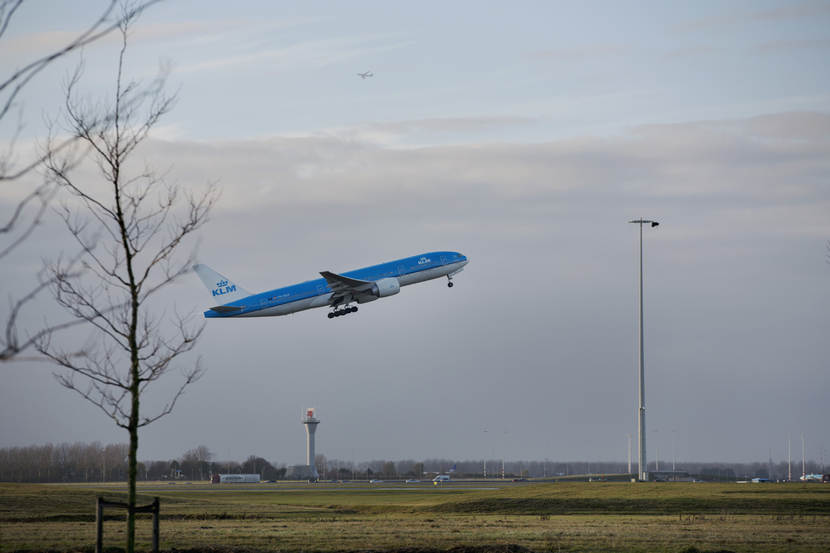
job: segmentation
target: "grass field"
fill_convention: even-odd
[[[515,545],[535,551],[658,552],[726,551],[743,552],[825,552],[830,550],[830,486],[818,484],[743,484],[578,482],[549,484],[476,483],[443,486],[387,484],[286,484],[222,485],[149,483],[138,485],[142,504],[161,497],[161,549],[188,549],[254,551],[345,551],[394,550],[409,547],[438,549],[488,547]],[[0,551],[91,551],[94,541],[94,501],[98,494],[112,500],[124,500],[123,485],[66,485],[0,484]],[[110,510],[105,525],[105,547],[122,547],[125,527],[122,514]],[[146,517],[138,522],[139,549],[150,550],[150,520]]]

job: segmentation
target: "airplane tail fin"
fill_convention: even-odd
[[[210,292],[212,296],[221,305],[242,299],[251,295],[251,293],[229,279],[203,264],[197,264],[192,267],[196,273]]]

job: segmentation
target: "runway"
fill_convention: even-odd
[[[431,481],[409,484],[398,482],[379,483],[357,482],[326,482],[308,483],[293,481],[282,481],[284,482],[234,483],[214,484],[203,482],[138,483],[138,492],[143,493],[163,493],[168,492],[183,493],[241,493],[306,492],[310,491],[341,492],[404,491],[402,492],[415,491],[423,492],[427,490],[442,491],[462,490],[467,491],[492,491],[515,485],[513,482],[495,483],[479,481],[464,481],[446,482],[435,485]]]

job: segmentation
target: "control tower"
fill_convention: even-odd
[[[316,469],[315,462],[315,434],[317,425],[320,423],[319,419],[315,418],[315,408],[308,408],[305,412],[302,422],[305,426],[307,434],[307,464],[312,477],[316,479],[320,477]]]

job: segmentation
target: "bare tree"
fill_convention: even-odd
[[[68,197],[59,212],[69,233],[81,248],[84,273],[75,273],[71,262],[58,260],[49,267],[55,299],[73,318],[83,322],[95,336],[82,358],[73,354],[47,334],[35,344],[40,352],[64,369],[55,375],[59,382],[99,408],[116,424],[129,432],[127,552],[134,550],[138,430],[170,413],[187,386],[199,378],[201,371],[198,360],[182,368],[183,381],[159,410],[148,414],[140,410],[140,403],[149,386],[170,372],[184,354],[192,350],[204,327],[193,322],[191,316],[154,311],[152,301],[164,287],[189,270],[193,256],[179,254],[184,240],[204,224],[217,196],[212,186],[199,194],[185,194],[149,168],[134,171],[137,150],[155,124],[171,109],[175,98],[164,93],[165,73],[145,85],[124,77],[129,30],[138,13],[126,8],[120,22],[121,46],[117,60],[114,96],[108,104],[81,100],[77,91],[82,75],[80,68],[69,81],[66,92],[66,130],[91,152],[99,179],[85,180],[71,169],[72,154],[60,155],[48,150],[45,163],[50,178]]]
[[[0,124],[9,127],[10,136],[6,150],[0,153],[0,184],[10,187],[15,186],[25,187],[21,199],[11,206],[10,210],[0,213],[0,260],[8,258],[13,251],[24,243],[42,222],[56,191],[54,184],[48,181],[37,184],[21,184],[20,180],[41,164],[50,152],[18,159],[15,146],[23,126],[23,115],[18,103],[29,84],[42,72],[61,58],[100,39],[119,27],[121,17],[114,15],[117,0],[106,0],[102,9],[95,20],[86,28],[65,44],[41,57],[25,62],[8,75],[0,78]],[[45,274],[41,273],[36,276],[36,284],[22,295],[11,299],[9,312],[2,324],[5,326],[0,334],[0,361],[7,361],[14,358],[22,351],[33,345],[44,333],[53,332],[72,325],[72,322],[56,324],[21,335],[18,320],[21,313],[50,283]],[[0,0],[0,45],[24,3],[24,0]],[[76,137],[71,136],[50,145],[54,154],[75,142]],[[131,10],[138,13],[161,0],[149,0],[135,5]]]
[[[213,455],[211,451],[205,445],[201,445],[184,453],[181,462],[181,469],[189,476],[191,480],[204,480],[209,470],[209,462]]]

